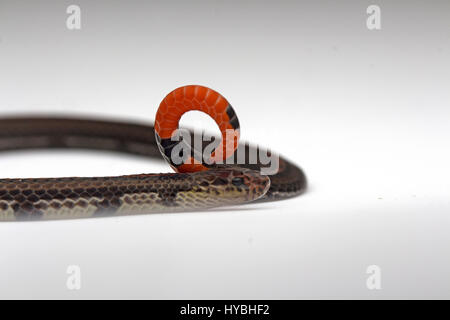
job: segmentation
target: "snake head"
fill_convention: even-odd
[[[263,175],[258,171],[248,169],[244,169],[240,168],[238,169],[232,169],[231,178],[231,184],[237,189],[235,190],[239,192],[243,191],[243,192],[247,193],[247,201],[253,201],[260,198],[266,194],[270,187],[270,179],[267,175]]]
[[[224,204],[238,204],[256,200],[264,195],[268,190],[270,186],[270,177],[262,175],[257,171],[244,168],[227,166],[226,168],[218,168],[192,174],[197,177],[196,178],[198,184],[203,192],[208,193],[208,199],[217,203]]]

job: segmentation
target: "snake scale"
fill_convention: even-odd
[[[255,201],[270,201],[290,198],[300,194],[306,189],[306,177],[301,169],[280,156],[278,173],[268,176],[260,174],[261,163],[248,164],[212,165],[203,171],[153,174],[142,174],[108,177],[29,178],[25,179],[0,179],[0,220],[6,221],[17,220],[38,220],[76,218],[160,212],[188,211],[240,204]],[[27,149],[66,148],[76,148],[114,151],[162,159],[154,126],[96,119],[64,117],[10,117],[0,119],[0,151]],[[235,153],[244,150],[246,155],[260,150],[256,147],[241,143]]]

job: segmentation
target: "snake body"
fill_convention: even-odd
[[[78,177],[54,178],[0,179],[0,220],[56,219],[158,212],[170,212],[196,210],[239,204],[252,201],[270,201],[288,198],[298,195],[306,189],[306,179],[302,170],[280,156],[278,173],[270,176],[260,175],[261,163],[251,164],[214,165],[203,171],[186,173],[141,174],[112,177]],[[123,152],[148,157],[161,158],[154,126],[102,120],[50,117],[15,117],[0,119],[0,151],[27,149],[58,148],[77,148]],[[259,150],[255,147],[240,143],[237,151],[244,149],[246,155]]]

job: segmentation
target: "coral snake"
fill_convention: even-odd
[[[154,126],[92,119],[49,117],[12,117],[0,119],[0,151],[42,148],[78,148],[115,151],[159,158],[162,153],[164,159],[175,169],[176,173],[146,174],[106,177],[29,178],[25,179],[0,179],[0,220],[61,219],[135,214],[140,213],[191,211],[223,206],[235,205],[255,201],[270,201],[288,198],[299,195],[306,189],[306,177],[300,168],[283,158],[278,156],[278,169],[271,175],[262,174],[261,169],[265,166],[259,158],[252,162],[250,157],[265,150],[239,142],[239,123],[232,107],[223,96],[211,89],[196,84],[176,89],[167,95],[159,106]],[[190,152],[180,151],[181,163],[173,161],[173,150],[185,140],[173,141],[181,116],[191,110],[198,110],[206,113],[214,119],[221,130],[222,138],[210,155],[209,161],[202,162],[198,157],[208,144],[202,142],[201,150],[192,148]],[[244,154],[243,163],[218,163],[237,154]],[[194,132],[188,134],[193,137]]]

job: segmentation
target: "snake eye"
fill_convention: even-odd
[[[232,184],[239,187],[240,185],[241,187],[244,183],[244,179],[240,177],[236,177],[232,179]]]

